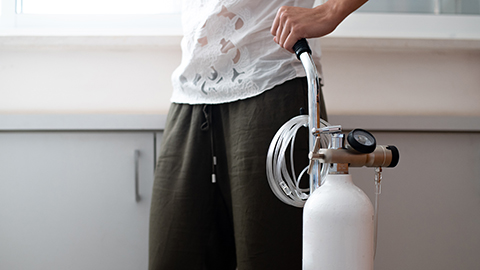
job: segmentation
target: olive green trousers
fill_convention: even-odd
[[[258,270],[301,269],[302,251],[302,209],[284,204],[271,192],[266,176],[266,154],[271,141],[278,129],[287,121],[299,114],[299,108],[308,108],[306,78],[297,78],[271,89],[256,97],[229,103],[214,105],[198,105],[172,104],[169,113],[156,169],[151,208],[149,250],[149,270],[214,270]],[[305,167],[308,162],[308,138],[305,128],[305,135],[297,137],[295,149],[299,167]],[[325,117],[325,106],[321,106]]]

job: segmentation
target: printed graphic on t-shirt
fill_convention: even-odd
[[[248,23],[249,11],[245,9],[240,10],[235,13],[229,10],[225,5],[214,7],[218,10],[207,18],[202,26],[197,26],[191,27],[196,32],[188,33],[194,35],[194,44],[189,44],[191,49],[196,58],[191,61],[179,79],[181,88],[194,86],[201,91],[203,95],[208,95],[213,92],[222,91],[227,91],[234,88],[237,92],[243,89],[254,89],[258,87],[247,78],[253,75],[253,67],[246,62],[249,57],[248,50],[237,47],[235,41],[231,39],[237,36],[241,36],[241,31],[246,28]],[[226,1],[232,4],[239,1]],[[203,6],[199,8],[210,8]]]

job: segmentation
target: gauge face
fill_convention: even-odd
[[[374,136],[369,132],[365,130],[361,129],[354,129],[349,133],[347,137],[347,141],[350,147],[355,150],[361,153],[370,153],[374,151],[376,147],[376,141]]]
[[[372,135],[361,131],[358,131],[353,134],[354,139],[358,142],[358,143],[369,146],[375,144],[375,140]]]

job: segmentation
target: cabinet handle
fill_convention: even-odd
[[[140,196],[139,189],[139,160],[140,152],[139,150],[135,150],[134,153],[135,172],[134,183],[135,181],[135,198],[136,202],[139,202],[141,198]]]

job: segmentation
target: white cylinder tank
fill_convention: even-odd
[[[351,174],[331,174],[326,177],[324,184],[314,191],[308,199],[304,207],[303,242],[303,270],[373,270],[374,254],[374,211],[372,203],[366,194],[359,188],[353,184]]]

